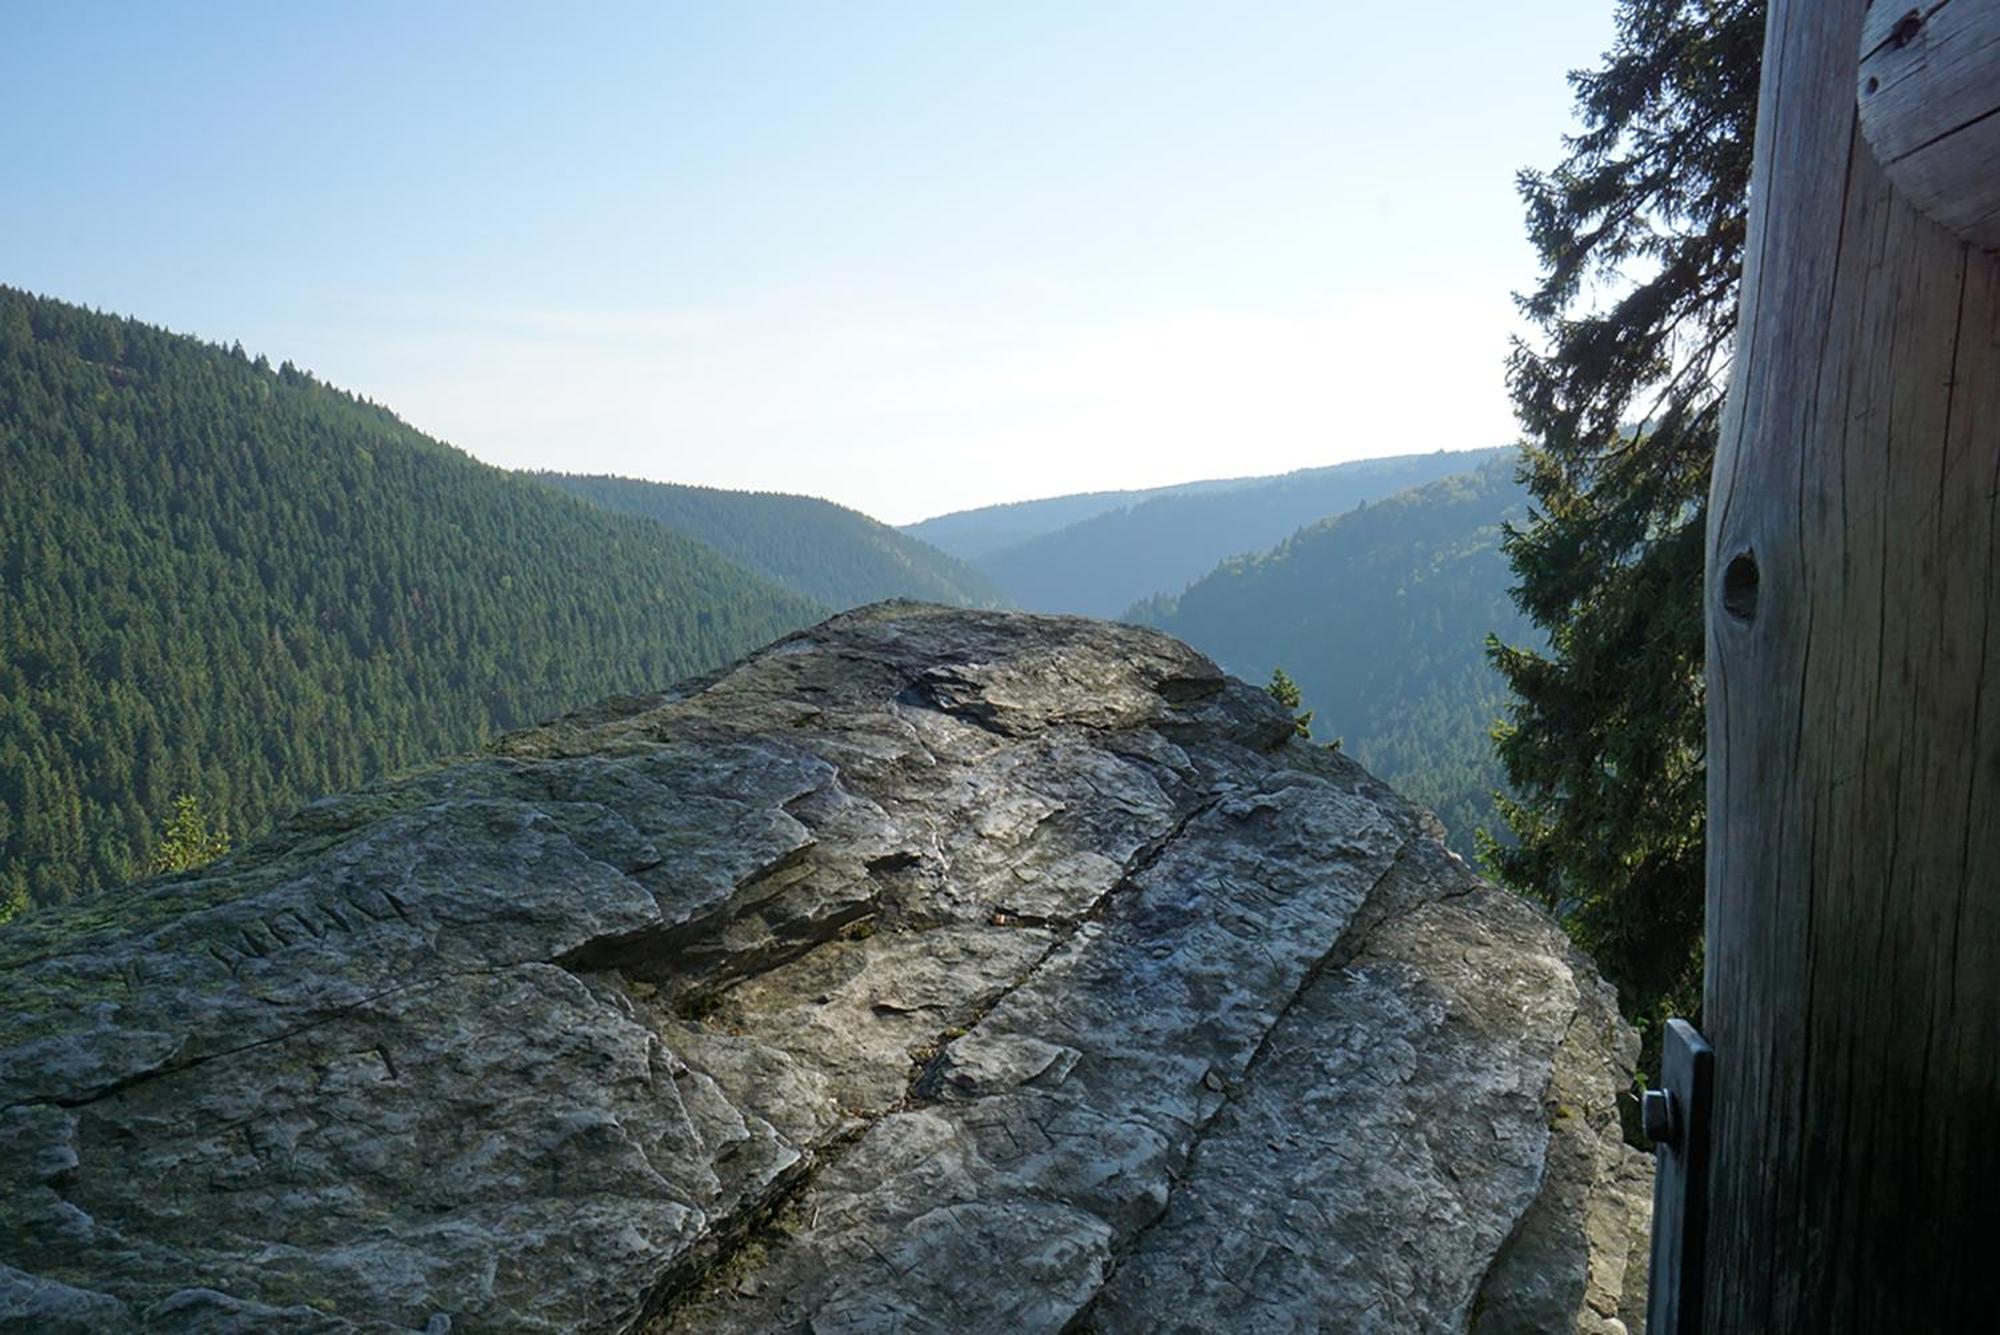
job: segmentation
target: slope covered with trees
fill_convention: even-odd
[[[660,687],[816,619],[820,609],[660,525],[603,511],[477,461],[296,370],[127,321],[0,287],[0,909],[69,898],[143,873],[184,794],[233,841],[255,833],[277,811],[614,692]]]
[[[1182,637],[1241,678],[1264,682],[1281,668],[1312,712],[1311,736],[1337,742],[1372,770],[1438,812],[1456,850],[1471,856],[1479,829],[1498,825],[1490,794],[1503,783],[1489,733],[1505,702],[1504,684],[1484,655],[1490,632],[1519,642],[1531,629],[1508,595],[1510,573],[1500,547],[1503,525],[1523,518],[1526,497],[1514,477],[1515,459],[1511,452],[1494,455],[1475,470],[1411,489],[1304,528],[1266,555],[1230,560],[1175,598],[1159,597],[1134,607],[1128,615]]]
[[[987,607],[1003,605],[1004,597],[985,576],[952,556],[854,510],[818,498],[778,493],[755,493],[601,476],[538,473],[533,476],[603,508],[653,520],[709,545],[737,563],[829,608],[841,609],[889,598],[904,597],[953,605]]]
[[[901,531],[961,559],[972,562],[991,553],[1037,538],[1106,512],[1166,496],[1207,492],[1260,482],[1266,479],[1206,480],[1154,488],[1077,493],[973,508],[941,515],[903,526]]]
[[[1265,551],[1302,526],[1419,484],[1474,468],[1496,452],[1440,452],[1360,461],[1160,496],[1105,511],[1048,534],[982,556],[975,562],[1010,598],[1030,610],[1112,617],[1141,598],[1182,588],[1228,557]]]

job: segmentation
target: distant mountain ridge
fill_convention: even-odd
[[[1509,597],[1513,576],[1499,545],[1503,525],[1524,517],[1528,498],[1515,477],[1514,451],[1498,451],[1472,472],[1443,478],[1305,527],[1265,554],[1226,562],[1177,596],[1160,595],[1129,608],[1127,618],[1168,631],[1207,653],[1229,672],[1261,682],[1278,666],[1294,678],[1315,715],[1314,737],[1342,740],[1344,748],[1374,772],[1439,812],[1456,850],[1471,855],[1476,827],[1498,827],[1489,794],[1504,782],[1489,736],[1507,698],[1503,682],[1486,660],[1483,643],[1490,632],[1512,643],[1538,642],[1540,636]]]
[[[973,563],[1019,605],[1029,610],[1111,617],[1148,595],[1176,592],[1226,558],[1267,550],[1303,526],[1438,478],[1477,469],[1508,450],[1477,450],[1382,457],[1269,476],[1200,483],[1137,495],[1136,501],[1107,505],[1056,529],[979,555]],[[1037,503],[1082,508],[1122,493],[1101,493]]]
[[[1036,538],[1106,512],[1164,496],[1205,492],[1259,482],[1261,478],[1205,480],[1143,489],[1076,493],[972,508],[937,516],[903,526],[899,530],[969,563],[999,550]]]
[[[995,608],[1007,605],[1005,595],[985,575],[959,559],[857,511],[815,497],[773,492],[746,492],[607,476],[536,472],[530,476],[605,509],[649,519],[707,544],[734,562],[834,611],[892,598],[908,598],[964,607]]]
[[[532,480],[486,465],[301,372],[142,324],[0,286],[0,801],[0,918],[26,900],[53,902],[139,875],[177,794],[190,793],[241,842],[285,809],[612,694],[662,688],[822,618],[822,608],[654,522],[607,512]]]

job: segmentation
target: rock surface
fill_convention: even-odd
[[[1636,1050],[1606,987],[1543,916],[1480,881],[1438,844],[1434,822],[1339,755],[1297,740],[1278,706],[1175,641],[1130,627],[891,604],[850,613],[675,693],[627,699],[500,741],[489,753],[310,806],[270,838],[208,869],[25,920],[0,935],[0,1328],[40,1330],[1145,1331],[1616,1331],[1641,1304],[1647,1165],[1619,1141],[1614,1101]]]

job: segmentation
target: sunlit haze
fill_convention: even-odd
[[[1570,121],[1565,71],[1591,62],[1612,36],[1605,2],[1362,4],[92,5],[67,1],[0,8],[0,281],[294,361],[492,463],[822,495],[896,522],[999,500],[1300,468],[1371,455],[1504,444],[1514,433],[1501,376],[1516,292],[1534,278],[1512,176],[1555,159]]]

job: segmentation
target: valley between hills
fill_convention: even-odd
[[[996,506],[896,528],[820,498],[492,467],[292,365],[0,287],[0,974],[0,1329],[332,1331],[925,1329],[957,1310],[964,1329],[1251,1329],[1267,1319],[1506,1331],[1623,1331],[1641,1310],[1649,1164],[1624,1140],[1617,1100],[1639,1048],[1611,989],[1546,916],[1470,870],[1499,779],[1486,736],[1502,704],[1487,637],[1522,636],[1498,542],[1522,503],[1511,450],[1394,455],[1286,474]],[[1268,1294],[1195,1278],[1201,1263],[1272,1274],[1264,1232],[1299,1234]]]
[[[1122,618],[1166,629],[1251,681],[1283,669],[1300,686],[1316,740],[1337,744],[1441,813],[1454,849],[1471,856],[1501,780],[1488,738],[1504,693],[1486,658],[1486,636],[1525,641],[1531,632],[1509,600],[1499,534],[1524,505],[1507,450],[1401,454],[1291,473],[991,506],[896,528],[814,497],[494,468],[294,366],[0,287],[0,432],[7,468],[0,509],[0,912],[65,902],[135,879],[156,863],[178,805],[189,801],[219,839],[251,840],[287,810],[614,694],[649,691],[719,666],[832,612],[887,599]]]

